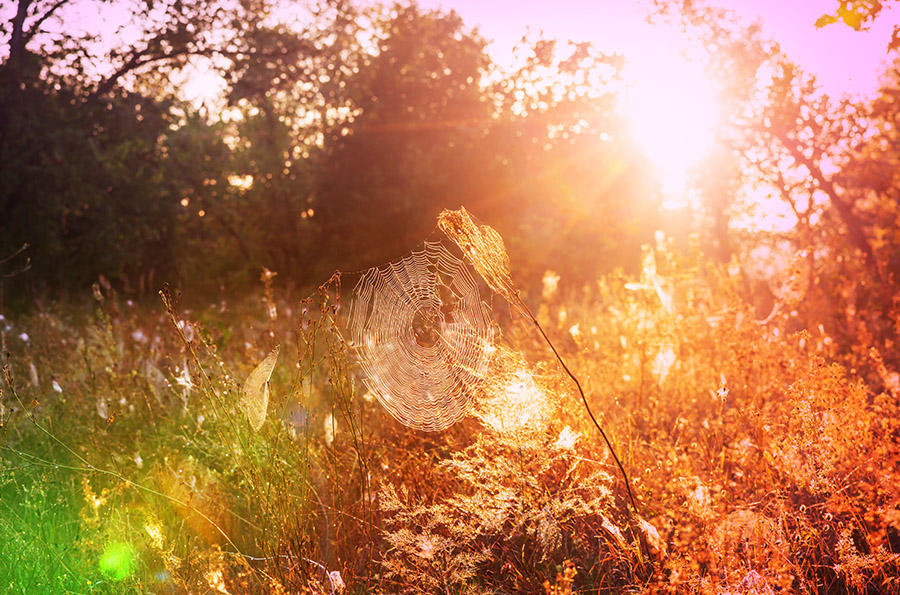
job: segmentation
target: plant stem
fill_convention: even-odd
[[[592,412],[580,382],[568,366],[534,315],[521,298],[516,294],[517,300],[524,311],[537,328],[540,333],[550,348],[565,372],[574,383],[580,395],[586,410],[591,420],[600,433],[604,440],[623,477],[625,484],[634,513],[639,516],[638,507],[630,486],[630,482],[626,472],[609,439]]]

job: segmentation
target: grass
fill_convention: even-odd
[[[629,474],[641,516],[633,515],[616,463],[582,407],[575,387],[529,324],[513,317],[500,320],[502,337],[473,415],[440,434],[415,431],[396,423],[368,394],[340,329],[344,310],[336,280],[308,300],[282,294],[271,274],[258,295],[186,309],[169,293],[161,304],[134,304],[100,287],[91,305],[62,305],[0,320],[7,373],[0,384],[3,428],[0,469],[0,586],[12,593],[576,593],[587,592],[808,593],[898,593],[900,570],[900,396],[862,381],[868,376],[846,364],[821,326],[806,328],[787,307],[765,322],[741,299],[739,278],[660,248],[647,252],[642,277],[610,276],[576,292],[560,293],[549,278],[535,315],[573,371]],[[267,420],[254,432],[242,404],[241,383],[277,344],[282,347],[271,380]],[[874,354],[872,368],[886,365]]]
[[[100,572],[90,568],[89,559],[81,543],[83,533],[78,517],[80,505],[75,492],[67,485],[72,479],[56,469],[36,468],[26,465],[9,468],[4,469],[4,484],[0,493],[0,529],[6,537],[0,546],[0,557],[3,561],[3,568],[0,572],[0,584],[6,593],[83,593],[94,587],[101,593],[104,581]],[[94,572],[83,573],[85,567]]]

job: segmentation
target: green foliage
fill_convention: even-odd
[[[0,549],[0,559],[3,563],[0,579],[4,591],[10,593],[51,592],[85,592],[104,578],[91,568],[92,550],[83,546],[84,533],[78,521],[78,511],[80,504],[72,487],[70,474],[52,467],[26,466],[4,459],[0,482],[0,503],[0,527],[6,537]]]
[[[101,572],[116,581],[120,581],[126,578],[133,573],[136,565],[135,554],[133,550],[129,544],[120,542],[112,542],[107,544],[100,559],[99,565]]]
[[[0,87],[0,100],[6,107],[0,152],[6,171],[0,197],[0,218],[4,220],[3,250],[6,254],[26,242],[34,270],[13,282],[31,283],[34,290],[62,287],[73,282],[83,289],[86,281],[102,273],[118,278],[135,278],[145,271],[166,269],[170,264],[167,246],[171,241],[175,203],[161,196],[158,189],[162,182],[158,139],[166,130],[170,120],[157,104],[134,95],[120,98],[114,110],[103,101],[81,100],[70,92],[54,90],[39,83],[20,91]],[[54,266],[63,261],[68,266]]]

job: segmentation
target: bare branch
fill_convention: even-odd
[[[0,278],[10,278],[29,270],[31,267],[31,263],[30,258],[26,258],[25,262],[17,267],[10,273],[0,275]],[[10,262],[19,255],[29,248],[29,244],[25,243],[18,249],[11,254],[1,259],[0,260],[0,265]]]
[[[773,136],[779,140],[782,145],[797,162],[807,168],[810,175],[819,187],[828,197],[846,226],[851,240],[855,246],[863,252],[867,264],[880,276],[880,272],[874,252],[866,235],[862,222],[853,210],[852,204],[845,201],[832,181],[826,177],[817,163],[803,152],[798,142],[789,138],[785,135],[773,132]]]

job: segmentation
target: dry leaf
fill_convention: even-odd
[[[267,410],[269,392],[268,383],[276,363],[280,346],[276,347],[248,376],[243,386],[243,404],[246,410],[249,422],[254,431],[258,431],[264,423]]]
[[[649,544],[651,553],[659,556],[664,559],[667,555],[667,546],[666,542],[660,535],[657,529],[652,525],[641,517],[635,514],[639,530],[641,531]]]

